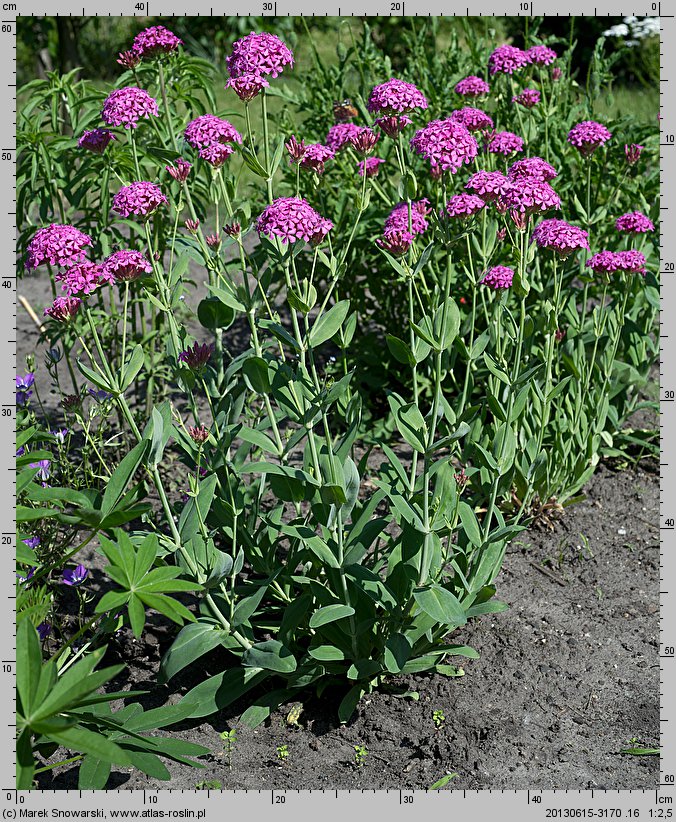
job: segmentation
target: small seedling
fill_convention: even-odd
[[[444,724],[446,720],[445,713],[441,709],[437,709],[433,711],[432,717],[436,728],[440,730]]]
[[[368,751],[365,745],[354,745],[355,755],[355,761],[356,767],[360,768],[364,766],[366,758],[368,755]]]
[[[222,790],[222,783],[218,780],[208,780],[196,783],[195,788],[197,790]]]
[[[220,736],[224,744],[224,752],[228,762],[228,767],[232,769],[232,756],[237,738],[237,733],[236,729],[232,729],[229,731],[225,731],[220,734]]]
[[[279,762],[284,763],[288,758],[289,754],[288,745],[285,744],[277,746],[276,751],[277,757]]]

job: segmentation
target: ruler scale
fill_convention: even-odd
[[[162,790],[54,791],[17,792],[14,788],[14,716],[8,711],[14,704],[15,672],[14,587],[15,422],[11,378],[16,371],[17,279],[11,272],[15,270],[16,218],[15,208],[16,120],[16,17],[22,16],[213,16],[216,25],[221,14],[280,16],[399,16],[412,11],[413,4],[388,0],[353,1],[283,0],[216,6],[195,0],[188,7],[177,0],[125,1],[81,6],[82,0],[53,0],[40,6],[29,0],[13,3],[1,2],[0,97],[5,114],[0,123],[0,187],[3,199],[0,211],[0,246],[6,262],[0,275],[0,326],[6,354],[0,358],[0,424],[2,535],[0,617],[5,628],[0,634],[0,687],[6,712],[1,726],[6,728],[0,751],[0,802],[4,819],[39,818],[79,818],[216,819],[237,812],[272,813],[280,819],[378,811],[397,819],[425,813],[460,814],[482,820],[506,815],[511,819],[676,819],[676,752],[673,745],[676,728],[676,635],[674,628],[676,581],[676,337],[669,311],[676,308],[676,234],[672,229],[672,214],[676,213],[676,48],[676,19],[672,2],[636,2],[632,6],[600,1],[593,7],[579,0],[572,0],[563,9],[550,0],[489,2],[467,5],[436,2],[415,5],[415,16],[646,16],[661,17],[660,147],[662,228],[660,250],[661,296],[660,341],[661,456],[660,465],[660,596],[661,772],[657,789],[619,790],[465,790],[449,786],[444,791],[375,791],[293,790],[192,791],[167,788]]]

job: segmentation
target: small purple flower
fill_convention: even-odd
[[[36,478],[41,480],[42,482],[46,482],[50,476],[50,468],[51,464],[50,460],[41,460],[37,462],[28,464],[30,468],[37,468]]]
[[[83,565],[79,564],[73,569],[67,568],[62,571],[62,580],[63,584],[73,587],[80,585],[88,576],[88,570]]]
[[[526,52],[527,57],[532,64],[541,65],[550,65],[557,57],[556,51],[544,45],[537,45],[528,49]]]
[[[33,393],[31,389],[35,381],[35,375],[31,372],[27,372],[23,377],[16,376],[16,404],[20,407],[25,407],[28,403],[29,398]]]
[[[26,450],[24,446],[22,446],[17,449],[16,450],[16,456],[17,458],[23,456],[26,452]]]
[[[200,372],[206,366],[213,352],[213,346],[209,344],[200,344],[196,341],[194,345],[180,352],[178,356],[178,360],[185,363],[190,369]]]
[[[526,88],[518,94],[512,97],[512,102],[521,105],[526,108],[530,109],[537,105],[540,101],[540,93],[538,89]]]
[[[17,580],[20,584],[24,585],[31,580],[34,575],[35,571],[37,570],[36,567],[31,567],[25,576],[20,575],[22,574],[16,573]]]
[[[113,398],[113,394],[109,393],[102,389],[89,388],[87,393],[99,404],[107,401]]]
[[[454,122],[463,125],[469,132],[480,131],[486,131],[494,129],[494,122],[490,116],[480,109],[469,107],[465,107],[451,112],[450,119]]]
[[[570,131],[567,138],[569,143],[577,149],[583,157],[587,158],[591,156],[595,150],[602,146],[611,138],[612,134],[606,127],[599,123],[594,121],[584,121],[574,126]]]
[[[36,630],[40,640],[45,641],[50,634],[52,630],[52,626],[46,622],[42,622],[37,626]]]
[[[30,537],[22,541],[32,550],[35,550],[40,544],[40,538],[36,536]],[[30,577],[35,570],[36,569],[31,569],[31,573],[28,573]]]
[[[51,433],[61,445],[65,445],[65,440],[69,433],[69,429],[65,428],[61,429],[52,430]]]

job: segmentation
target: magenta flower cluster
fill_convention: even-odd
[[[310,144],[306,146],[300,162],[301,167],[319,174],[323,174],[326,161],[336,158],[334,150],[325,145],[317,143],[315,144]]]
[[[81,303],[80,299],[76,297],[58,297],[54,300],[53,304],[44,310],[44,315],[50,317],[58,322],[68,322],[78,313]]]
[[[181,45],[183,45],[183,41],[172,32],[160,24],[148,28],[138,33],[133,41],[132,50],[142,58],[149,58],[173,52]]]
[[[510,75],[528,65],[530,61],[527,54],[519,48],[509,45],[503,45],[496,48],[489,57],[488,63],[491,76],[502,72]]]
[[[294,66],[294,54],[279,37],[268,33],[252,33],[233,43],[231,54],[226,59],[227,68],[232,78],[271,76],[275,78],[284,70],[285,66]]]
[[[510,180],[506,186],[501,199],[507,209],[521,214],[528,215],[543,211],[560,208],[561,202],[559,197],[548,183],[533,177],[525,177],[517,180]]]
[[[405,232],[409,232],[409,211],[407,202],[403,202],[394,207],[386,219],[384,227],[384,234],[386,235],[392,231]],[[415,235],[420,234],[427,230],[428,226],[428,222],[426,218],[430,214],[429,202],[426,198],[422,200],[411,202],[411,216],[410,231]]]
[[[327,134],[325,142],[326,146],[336,152],[348,146],[352,137],[357,135],[361,128],[350,121],[345,123],[337,123],[330,128]]]
[[[202,159],[214,168],[220,168],[235,151],[231,144],[214,142],[201,148],[198,153],[200,158]]]
[[[634,211],[621,216],[615,221],[615,226],[618,231],[623,233],[636,234],[652,232],[655,230],[654,224],[647,216],[640,212]]]
[[[148,119],[152,116],[159,116],[158,102],[144,90],[136,87],[131,86],[115,90],[107,97],[104,103],[101,114],[103,120],[107,125],[129,129],[137,127],[141,118]]]
[[[500,154],[506,157],[512,154],[520,152],[523,150],[525,144],[523,138],[511,132],[505,131],[500,131],[489,135],[487,139],[487,149],[489,153]]]
[[[292,243],[298,240],[303,240],[314,245],[321,243],[333,226],[331,221],[323,217],[316,211],[302,198],[289,197],[277,199],[267,206],[257,220],[256,227],[259,234],[269,237],[278,237],[284,243]]]
[[[516,161],[508,168],[508,177],[513,180],[522,179],[526,177],[535,178],[547,182],[558,176],[558,172],[551,165],[541,158],[537,157],[531,157]]]
[[[249,102],[253,99],[265,88],[269,87],[269,82],[263,76],[255,74],[248,74],[237,77],[230,77],[226,83],[226,88],[232,88],[241,100],[245,102]]]
[[[513,102],[529,109],[535,107],[540,101],[540,91],[532,88],[526,88],[518,94],[512,97],[512,102]]]
[[[458,94],[465,97],[474,99],[488,95],[490,91],[490,86],[486,81],[479,77],[474,75],[470,75],[457,83],[454,90]]]
[[[368,100],[367,107],[369,112],[388,115],[409,113],[417,109],[427,109],[428,101],[419,89],[411,83],[393,78],[384,83],[374,87]]]
[[[358,163],[358,170],[359,176],[364,177],[364,173],[368,177],[373,177],[377,176],[381,164],[382,164],[386,161],[376,157],[369,157]]]
[[[497,171],[491,172],[483,170],[472,175],[469,179],[465,186],[466,189],[473,191],[485,202],[491,202],[495,200],[503,194],[508,183],[508,179],[502,173]]]
[[[631,273],[638,273],[645,275],[646,258],[643,254],[635,250],[630,250],[618,252],[612,252],[608,250],[604,250],[594,255],[586,261],[586,265],[593,270],[595,274],[610,274],[617,271]]]
[[[484,200],[479,195],[463,193],[452,196],[445,205],[445,212],[448,217],[464,220],[471,219],[485,208],[486,204]]]
[[[532,241],[536,243],[539,248],[549,250],[562,257],[567,257],[573,252],[580,249],[589,250],[589,237],[587,231],[559,219],[546,219],[536,226],[532,234]]]
[[[114,281],[112,274],[100,265],[89,261],[85,261],[69,267],[58,272],[54,276],[55,281],[60,282],[67,295],[71,297],[80,297],[90,294],[100,286],[106,284],[111,285]]]
[[[145,256],[141,252],[133,250],[121,250],[113,253],[104,261],[103,265],[105,269],[116,281],[127,282],[137,279],[145,274],[152,274],[152,265]]]
[[[112,209],[124,218],[135,216],[146,218],[168,201],[158,186],[146,181],[135,181],[119,190],[114,197],[112,203]]]
[[[72,225],[51,224],[38,230],[28,244],[27,257],[25,265],[27,269],[34,269],[43,264],[48,264],[54,266],[69,266],[84,261],[86,257],[85,250],[92,245],[92,239]]]
[[[510,267],[499,265],[490,269],[479,282],[495,290],[501,290],[510,288],[513,282],[514,272]]]
[[[557,57],[556,51],[544,45],[536,45],[529,48],[526,53],[528,59],[530,63],[538,65],[550,65]]]
[[[84,132],[78,141],[78,147],[85,149],[99,155],[103,154],[105,150],[111,141],[116,139],[114,135],[109,130],[101,128],[96,128]]]
[[[451,120],[464,126],[469,132],[492,130],[494,127],[493,119],[482,110],[470,107],[466,107],[461,109],[453,111],[450,116]]]
[[[589,157],[596,150],[603,145],[611,138],[612,134],[606,127],[599,123],[594,121],[584,121],[574,126],[570,131],[567,138],[569,143],[580,151],[583,157]]]
[[[212,114],[204,114],[189,122],[184,132],[184,138],[190,146],[198,150],[215,143],[236,143],[241,144],[243,139],[231,123]]]
[[[451,119],[433,120],[417,132],[410,141],[412,148],[430,162],[433,169],[439,169],[446,171],[457,172],[463,164],[468,164],[474,161],[478,152],[477,142],[464,125],[455,122]]]

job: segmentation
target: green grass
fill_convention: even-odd
[[[633,116],[638,123],[652,125],[656,123],[659,110],[659,89],[653,88],[617,87],[610,92],[600,96],[595,105],[595,113],[602,117],[616,117],[629,114]]]

